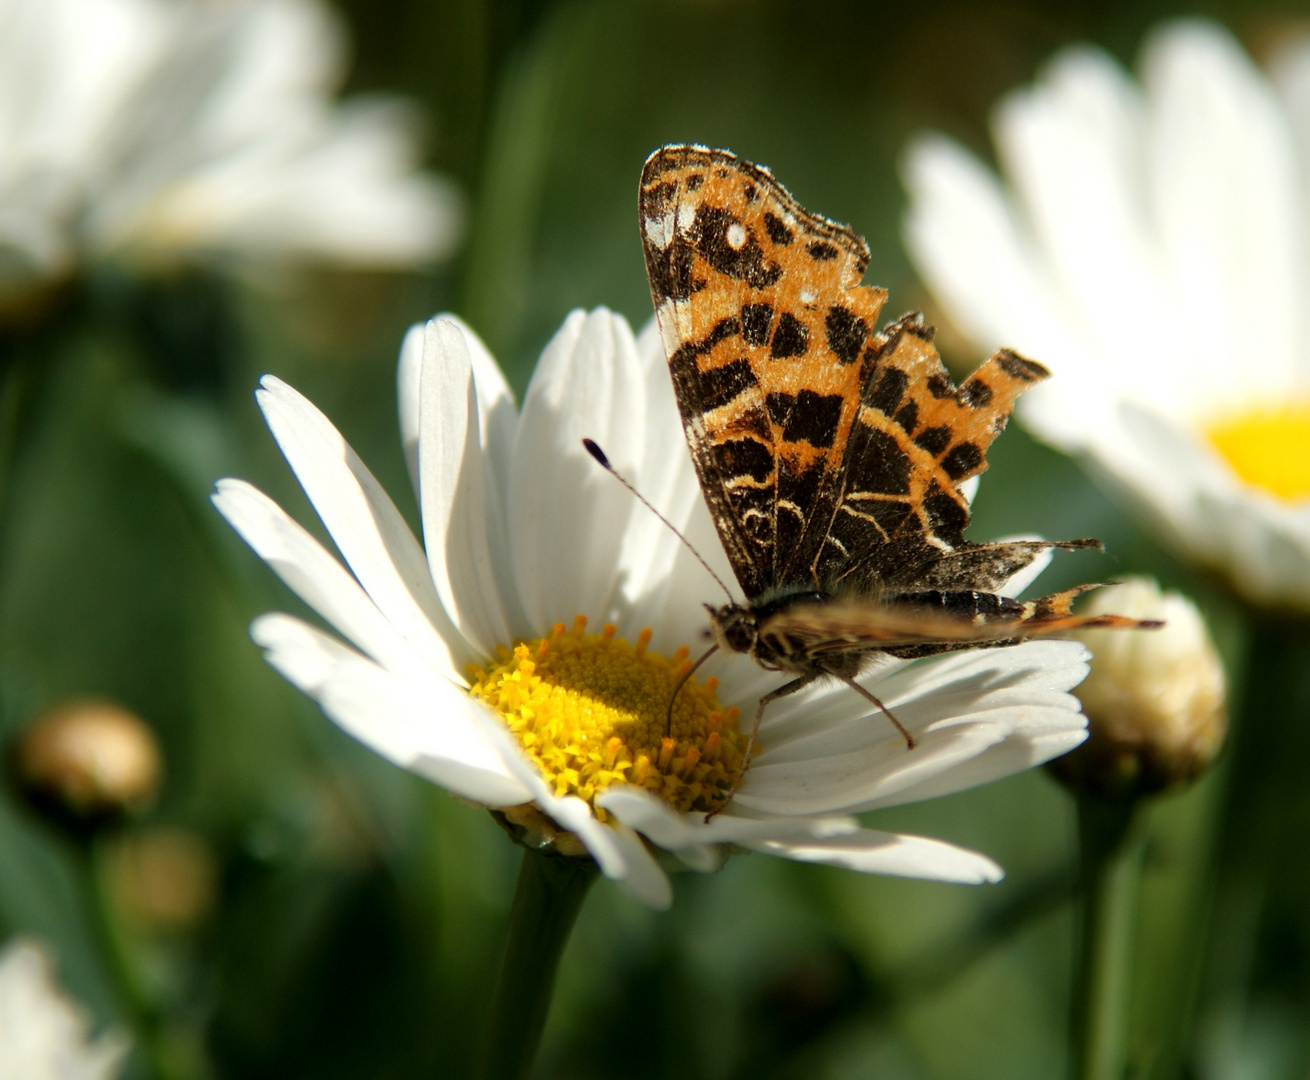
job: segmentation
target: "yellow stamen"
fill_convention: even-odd
[[[541,770],[556,795],[574,794],[590,803],[601,820],[607,819],[603,809],[595,807],[594,799],[616,783],[638,785],[666,800],[677,810],[711,813],[724,807],[744,757],[745,737],[736,730],[737,707],[724,708],[716,699],[717,679],[687,680],[674,702],[669,736],[664,735],[670,693],[690,665],[688,648],[679,648],[670,659],[649,651],[651,630],[642,630],[634,645],[617,635],[617,627],[606,625],[601,634],[586,634],[586,617],[577,616],[570,632],[557,622],[548,637],[496,650],[499,661],[485,668],[469,665],[470,693],[495,708]]]
[[[1310,399],[1272,406],[1249,408],[1233,416],[1219,419],[1204,426],[1203,430],[1211,443],[1242,480],[1285,501],[1298,501],[1310,497]]]

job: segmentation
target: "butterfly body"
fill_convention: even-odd
[[[939,359],[921,315],[911,313],[877,329],[886,291],[861,284],[870,250],[853,230],[805,210],[767,171],[722,150],[672,145],[652,153],[643,170],[639,201],[645,262],[675,394],[702,492],[746,602],[709,609],[711,630],[719,646],[795,677],[765,700],[786,694],[824,675],[851,682],[878,654],[909,658],[976,645],[1000,646],[1080,626],[1139,625],[1132,619],[1072,616],[1069,605],[1081,589],[1020,603],[1002,594],[1005,583],[1050,547],[1096,547],[1096,541],[973,543],[964,539],[970,507],[962,485],[986,468],[985,451],[1006,424],[1017,396],[1050,372],[1009,350],[998,351],[957,388]]]
[[[928,589],[883,597],[861,592],[844,598],[808,588],[759,597],[747,604],[707,605],[713,639],[726,651],[748,654],[764,668],[814,678],[824,675],[853,679],[878,655],[910,659],[970,646],[1003,646],[1074,625],[1067,604],[1081,589],[1026,603],[1001,594],[973,589]]]

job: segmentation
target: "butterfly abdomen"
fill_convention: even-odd
[[[889,603],[919,610],[982,622],[992,618],[1012,618],[1023,615],[1025,604],[1012,598],[994,593],[968,589],[929,589],[904,593],[888,598]]]

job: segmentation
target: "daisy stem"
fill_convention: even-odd
[[[1136,803],[1109,802],[1083,795],[1077,805],[1080,851],[1080,936],[1071,1013],[1071,1076],[1076,1080],[1123,1080],[1127,1063],[1127,1033],[1132,975],[1133,942],[1138,905],[1145,830]]]
[[[104,845],[100,839],[91,839],[84,847],[81,870],[88,913],[108,971],[131,1022],[133,1038],[153,1080],[187,1080],[189,1071],[180,1067],[165,1047],[160,1016],[142,979],[140,970],[117,915],[115,903],[107,887]]]
[[[526,1080],[530,1075],[548,1013],[557,967],[582,903],[598,874],[595,864],[524,849],[510,916],[507,944],[494,997],[484,1080]]]

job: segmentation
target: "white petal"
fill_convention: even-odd
[[[517,423],[517,410],[510,389],[494,359],[476,333],[456,315],[444,312],[425,323],[411,327],[402,346],[398,378],[402,440],[416,491],[421,502],[421,484],[419,474],[420,389],[423,358],[429,327],[440,337],[436,323],[444,324],[448,333],[453,327],[461,336],[471,365],[478,408],[480,445],[491,469],[493,478],[488,494],[498,508],[508,482],[509,467]]]
[[[803,717],[770,729],[736,800],[748,810],[787,815],[859,811],[960,790],[1030,766],[1052,747],[1080,742],[1085,725],[1076,700],[1067,691],[1086,675],[1085,650],[1074,642],[1041,641],[999,650],[966,651],[908,665],[872,685],[894,714],[915,734],[916,746],[910,751],[881,716],[867,717],[861,699],[847,691],[853,707],[846,722],[806,723]]]
[[[652,648],[667,655],[685,644],[696,653],[709,645],[703,603],[733,599],[723,591],[736,581],[710,517],[691,460],[673,392],[659,329],[653,319],[641,333],[636,349],[647,378],[647,431],[645,452],[639,472],[639,488],[682,534],[681,540],[650,514],[644,524],[640,510],[628,527],[635,532],[644,528],[650,547],[649,558],[634,544],[624,559],[630,581],[624,591],[632,598],[632,625],[653,628]],[[701,558],[714,571],[711,575],[701,563]]]
[[[664,849],[680,853],[689,848],[720,844],[788,840],[817,840],[852,834],[860,830],[856,819],[849,817],[742,817],[734,805],[707,821],[704,814],[698,812],[680,813],[645,789],[632,786],[615,786],[596,799],[599,805]]]
[[[699,872],[712,872],[721,865],[722,859],[718,849],[702,835],[698,837],[698,829],[664,802],[643,789],[627,786],[619,786],[610,789],[597,798],[597,805],[612,814],[623,825],[645,836],[658,846],[677,855],[689,867]],[[703,814],[695,817],[703,820]]]
[[[687,645],[695,655],[711,644],[704,604],[719,605],[736,599],[733,590],[739,587],[688,460],[686,471],[678,480],[680,493],[672,500],[675,505],[692,504],[682,532],[691,550],[680,542],[673,554],[662,595],[652,594],[649,606],[656,611],[645,623],[655,630],[652,647],[667,655],[681,645]],[[753,661],[736,667],[737,674],[752,686],[766,686],[762,671]],[[753,690],[751,696],[757,696],[764,690]],[[717,669],[705,673],[724,675]],[[714,573],[708,573],[702,559]],[[733,688],[739,690],[743,687],[735,683]]]
[[[1310,199],[1310,39],[1303,33],[1287,35],[1275,48],[1268,64],[1272,79],[1285,109],[1299,156],[1301,168],[1301,200]],[[1310,239],[1308,234],[1303,242]]]
[[[131,1041],[116,1028],[92,1036],[93,1019],[88,1010],[67,995],[57,980],[54,961],[44,948],[33,939],[19,936],[8,939],[0,953],[0,1076],[8,1080],[112,1080],[121,1075]]]
[[[628,538],[621,562],[625,596],[631,606],[628,614],[636,626],[650,626],[655,632],[653,647],[662,653],[690,643],[686,636],[687,611],[692,613],[697,631],[704,625],[700,604],[706,585],[704,571],[696,567],[689,582],[678,563],[687,553],[683,541],[663,522],[643,507],[636,510],[628,525]],[[704,503],[692,466],[657,325],[652,318],[636,342],[637,359],[645,374],[645,437],[635,474],[629,478],[643,495],[684,537],[692,514]],[[687,596],[688,585],[695,591]]]
[[[402,102],[372,98],[329,107],[329,93],[340,81],[344,42],[340,27],[323,4],[281,0],[240,4],[151,4],[169,14],[167,35],[130,88],[135,92],[101,134],[106,144],[92,176],[97,188],[79,224],[89,247],[99,254],[128,249],[156,258],[224,253],[265,260],[306,257],[375,265],[417,266],[448,250],[456,237],[458,202],[449,184],[416,172],[412,116]]]
[[[992,883],[1001,880],[1003,872],[996,863],[980,854],[939,841],[921,837],[861,829],[855,833],[818,842],[746,842],[744,846],[799,861],[838,866],[860,872],[968,884]]]
[[[758,755],[735,800],[750,811],[787,816],[852,812],[888,802],[941,776],[952,775],[1007,736],[1003,726],[993,723],[956,724],[930,731],[922,730],[925,712],[910,705],[888,705],[915,735],[916,746],[910,751],[896,733],[887,734],[882,718],[870,719],[791,742],[772,752],[769,746]]]
[[[1152,204],[1180,305],[1181,344],[1189,383],[1212,390],[1211,406],[1232,406],[1232,358],[1240,354],[1258,362],[1259,378],[1251,382],[1265,389],[1287,382],[1296,365],[1305,283],[1300,247],[1304,236],[1292,136],[1271,87],[1227,31],[1214,23],[1187,19],[1159,30],[1144,52],[1143,75],[1152,116],[1148,141]],[[1260,346],[1254,353],[1249,349],[1249,312],[1260,312]],[[1254,373],[1249,369],[1243,372],[1243,383]]]
[[[660,847],[672,851],[704,841],[697,838],[698,829],[665,802],[644,789],[635,786],[619,785],[611,788],[597,798],[597,804],[631,828],[644,834]]]
[[[1030,564],[1012,575],[997,592],[1002,595],[1014,598],[1022,594],[1049,565],[1054,556],[1054,550],[1049,548],[1039,552]],[[999,542],[1003,543],[1012,541],[1041,540],[1039,536],[1028,534],[1002,538]]]
[[[486,655],[492,654],[497,643],[508,643],[513,636],[504,598],[508,564],[496,555],[506,539],[495,472],[484,449],[483,425],[473,357],[479,348],[458,323],[443,317],[427,323],[420,389],[420,469],[422,481],[421,505],[427,558],[437,593],[458,629]]]
[[[481,709],[466,693],[437,675],[420,682],[385,670],[318,630],[288,615],[272,614],[256,620],[251,629],[252,639],[266,651],[266,660],[305,693],[319,702],[326,714],[344,730],[392,762],[470,800],[492,806],[515,805],[530,798],[527,789],[505,767],[499,753],[485,740],[482,727],[472,718]]]
[[[1175,329],[1161,315],[1168,298],[1144,195],[1143,104],[1136,88],[1112,58],[1097,50],[1076,47],[1058,55],[1036,87],[1011,95],[997,111],[995,126],[997,146],[1065,299],[1062,314],[1070,329],[1095,351],[1096,366],[1088,366],[1087,357],[1061,353],[1037,354],[1056,369],[1056,394],[1087,393],[1105,385],[1135,378],[1148,398],[1167,390],[1179,377],[1159,360],[1173,349]],[[1122,303],[1104,302],[1110,284]]]
[[[957,489],[971,507],[977,494],[981,479],[981,474],[977,474],[969,478],[959,484]]]
[[[659,910],[667,909],[672,901],[671,887],[666,876],[634,832],[620,823],[612,825],[600,823],[586,802],[575,796],[556,796],[545,782],[539,771],[507,729],[497,721],[489,719],[483,723],[488,741],[497,747],[507,768],[531,793],[532,801],[562,827],[578,836],[605,875],[647,905]]]
[[[626,863],[623,874],[615,879],[622,888],[636,899],[655,910],[662,911],[671,908],[673,898],[671,884],[667,876],[652,856],[638,834],[621,823],[610,827],[616,835]]]
[[[462,335],[469,354],[477,396],[481,445],[492,465],[499,498],[508,488],[511,462],[519,419],[518,411],[510,388],[501,370],[481,339],[472,328],[456,315],[442,314],[439,319],[456,327]]]
[[[392,626],[352,576],[322,546],[267,496],[242,480],[220,479],[213,501],[217,509],[276,574],[311,607],[383,667],[396,671],[428,670],[441,674],[448,665],[439,658],[417,653],[410,642]]]
[[[627,322],[603,308],[587,315],[574,311],[543,352],[525,399],[512,465],[509,527],[519,592],[529,624],[540,630],[581,613],[596,622],[628,623],[624,580],[628,529],[635,513],[649,513],[582,448],[584,436],[600,444],[619,473],[632,476],[645,450],[645,379]],[[650,524],[639,521],[638,536],[650,531]]]
[[[1076,698],[1068,692],[1086,676],[1088,653],[1078,642],[1045,639],[1001,650],[1006,660],[994,670],[990,685],[980,697],[958,687],[961,682],[972,682],[984,668],[978,661],[988,659],[981,653],[964,653],[944,658],[933,678],[937,688],[932,692],[944,711],[973,716],[1002,730],[1004,736],[986,747],[983,752],[950,771],[927,777],[916,785],[878,797],[872,805],[890,806],[954,793],[995,781],[1038,765],[1079,745],[1086,738],[1086,719]],[[942,723],[962,722],[951,718]]]
[[[310,500],[357,579],[392,625],[451,679],[459,679],[458,670],[475,657],[445,615],[432,584],[424,554],[392,501],[333,425],[307,399],[273,376],[265,376],[257,397],[272,432]]]
[[[1096,456],[1090,464],[1104,481],[1152,523],[1165,542],[1195,562],[1226,567],[1239,591],[1260,603],[1310,605],[1310,507],[1284,502],[1239,480],[1213,450],[1194,433],[1151,411],[1126,405],[1121,409],[1117,440],[1108,436],[1096,446]]]
[[[403,340],[398,361],[397,386],[399,427],[406,463],[417,499],[421,499],[421,488],[419,468],[419,448],[420,382],[425,328],[424,324],[416,323],[410,327]]]
[[[1061,303],[1048,283],[1049,271],[1035,251],[994,175],[982,163],[953,141],[933,134],[914,141],[904,157],[903,176],[910,198],[904,228],[906,245],[920,274],[953,320],[987,352],[1003,345],[1048,363],[1079,351],[1078,343],[1062,322]]]

